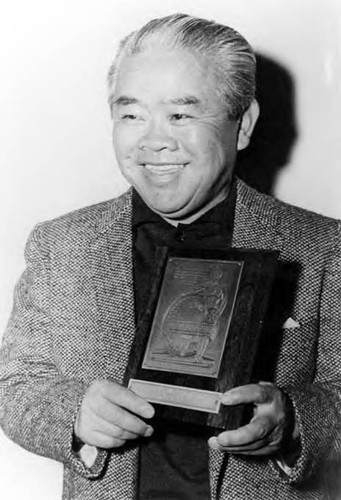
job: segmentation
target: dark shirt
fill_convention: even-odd
[[[208,454],[207,439],[211,434],[205,429],[195,429],[191,427],[159,420],[154,420],[154,435],[149,439],[143,439],[141,443],[140,470],[138,490],[140,500],[207,500],[210,496],[208,466]],[[134,189],[133,194],[133,214],[132,218],[133,236],[134,285],[135,299],[135,314],[137,325],[142,318],[147,306],[155,267],[155,254],[157,246],[172,246],[180,249],[195,248],[211,249],[216,248],[228,249],[231,245],[236,194],[235,183],[233,183],[228,198],[189,225],[181,224],[175,227],[168,223],[164,219],[148,208]]]

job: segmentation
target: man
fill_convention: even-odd
[[[15,307],[3,342],[1,365],[1,422],[6,434],[27,449],[65,463],[63,499],[169,499],[173,498],[270,499],[325,498],[324,481],[329,465],[340,453],[340,337],[341,313],[338,304],[341,290],[340,229],[338,222],[297,209],[259,194],[232,176],[237,152],[247,147],[259,113],[255,95],[255,57],[248,43],[231,28],[185,15],[176,15],[152,21],[124,40],[109,74],[109,100],[114,124],[113,139],[118,165],[134,189],[115,200],[89,207],[36,227],[27,246],[27,268],[17,287]],[[157,245],[185,247],[220,248],[238,247],[278,250],[281,263],[262,343],[259,382],[230,390],[222,396],[222,405],[253,404],[253,417],[244,427],[212,436],[208,430],[179,427],[155,419],[152,405],[121,385],[136,325],[142,320],[152,280]]]

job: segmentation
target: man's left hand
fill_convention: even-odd
[[[289,410],[285,394],[281,390],[271,383],[265,382],[256,383],[234,388],[223,394],[222,399],[222,404],[231,406],[250,403],[254,405],[254,413],[253,417],[248,424],[233,430],[224,431],[217,436],[211,437],[208,442],[210,448],[235,454],[259,456],[266,455],[271,455],[279,451],[282,447],[284,439],[287,437],[287,431],[293,417]]]

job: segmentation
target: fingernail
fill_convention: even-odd
[[[152,418],[154,415],[155,411],[153,407],[149,405],[150,406],[147,406],[143,407],[143,417],[146,418]]]
[[[208,444],[211,449],[218,449],[219,447],[219,445],[216,437],[211,437],[210,439],[209,437]]]
[[[145,437],[149,437],[153,434],[154,430],[151,426],[148,426],[144,434]]]

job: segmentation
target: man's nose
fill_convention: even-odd
[[[164,126],[158,122],[153,122],[149,125],[148,129],[139,142],[139,148],[145,150],[150,150],[154,152],[158,152],[166,149],[171,151],[175,151],[178,147],[177,140],[168,132]]]

